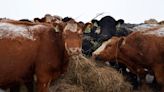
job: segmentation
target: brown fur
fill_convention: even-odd
[[[154,73],[158,83],[162,85],[162,92],[164,91],[164,72],[163,74],[164,68],[164,36],[162,37],[158,37],[154,35],[145,35],[143,34],[151,31],[155,31],[159,29],[160,27],[157,28],[153,28],[141,31],[135,32],[126,37],[122,38],[113,37],[111,43],[107,45],[105,50],[100,53],[99,55],[94,55],[97,56],[98,56],[107,60],[118,59],[118,61],[123,63],[127,65],[130,70],[134,73],[139,75],[143,77],[145,76],[144,69],[145,68],[147,68]]]
[[[62,40],[64,35],[61,30],[60,32],[55,32],[54,28],[50,25],[44,24],[40,24],[38,25],[42,25],[40,27],[32,30],[30,30],[34,32],[34,37],[37,40],[33,41],[22,37],[17,37],[14,39],[6,38],[0,39],[0,87],[9,87],[15,84],[22,84],[27,82],[31,80],[28,79],[32,79],[34,74],[36,74],[37,82],[37,92],[48,92],[48,88],[52,80],[56,79],[63,73],[63,69],[65,69],[68,56],[67,52],[64,45],[66,41]],[[24,25],[28,27],[29,26],[33,26],[38,24],[28,24],[24,23],[26,22],[21,23],[16,21],[14,23],[12,20],[12,24],[19,25]],[[81,40],[80,38],[79,41]]]

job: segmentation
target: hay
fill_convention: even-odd
[[[87,59],[81,55],[76,55],[71,57],[69,63],[68,70],[65,77],[66,80],[70,80],[71,82],[75,84],[83,87],[85,92],[131,92],[131,90],[132,86],[128,83],[124,81],[124,79],[122,75],[112,68],[108,67],[99,67],[95,65],[97,64]]]
[[[54,83],[54,85],[49,88],[49,92],[84,92],[82,87],[81,86],[73,85],[75,84],[70,84],[67,80],[63,79],[59,79],[59,81],[58,79],[56,83]]]
[[[85,56],[79,55],[75,55],[71,57],[69,62],[68,69],[64,77],[56,81],[54,85],[50,87],[50,92],[132,92],[132,87],[129,83],[124,81],[124,77],[118,72],[115,69],[101,65],[97,65],[96,63],[89,60],[84,57]]]

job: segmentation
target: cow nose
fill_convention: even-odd
[[[92,56],[93,61],[94,60],[103,61],[103,59],[99,56],[97,54],[93,53]]]
[[[103,59],[101,57],[97,56],[96,55],[95,60],[99,61],[103,61]]]
[[[80,53],[81,51],[81,49],[79,48],[73,48],[69,50],[73,53]]]
[[[91,60],[93,60],[94,61],[96,57],[92,52]]]
[[[95,59],[97,55],[94,53],[92,53],[92,59]]]

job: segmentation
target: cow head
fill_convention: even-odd
[[[77,54],[81,53],[82,43],[82,35],[83,37],[82,26],[81,25],[73,20],[72,20],[68,22],[66,22],[66,23],[63,30],[63,37],[65,45],[66,50],[69,55]]]
[[[116,37],[112,37],[112,38],[106,41],[95,51],[94,51],[92,56],[95,58],[97,58],[110,61],[111,60],[116,59],[119,51],[120,50],[120,46],[124,43],[122,43],[124,39],[123,37],[121,38]]]

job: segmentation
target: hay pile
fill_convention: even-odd
[[[66,80],[66,82],[65,84],[69,86],[68,88],[72,89],[74,87],[75,90],[79,89],[77,90],[79,91],[59,91],[53,90],[53,92],[131,92],[132,87],[129,83],[125,82],[123,76],[115,70],[113,68],[102,66],[101,67],[96,65],[97,64],[87,59],[81,55],[75,55],[70,58],[68,69],[67,73],[65,75],[63,80]],[[56,86],[61,87],[59,86],[63,83],[61,82]],[[70,83],[73,86],[71,87],[70,87]]]
[[[82,86],[78,86],[74,84],[71,84],[68,80],[62,79],[60,79],[56,81],[53,86],[50,87],[49,92],[84,92]]]

